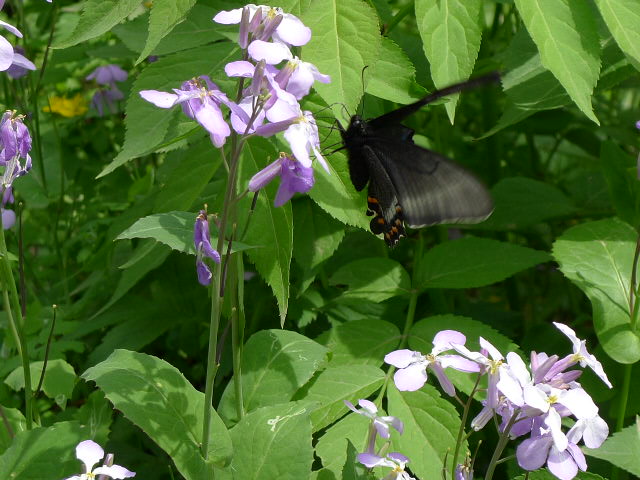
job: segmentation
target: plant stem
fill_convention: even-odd
[[[516,409],[513,414],[501,435],[500,436],[498,443],[491,459],[485,476],[485,480],[491,480],[500,457],[509,440],[509,433],[512,427],[515,423],[520,413],[520,409]]]
[[[234,255],[236,263],[234,268],[236,288],[233,289],[233,294],[234,314],[231,319],[232,333],[233,379],[237,414],[240,420],[244,415],[244,411],[243,392],[241,378],[241,365],[245,322],[244,299],[244,271],[243,256],[240,251]]]
[[[28,353],[28,346],[26,341],[24,329],[25,327],[21,311],[20,301],[12,272],[5,240],[4,229],[0,227],[0,256],[2,257],[0,261],[0,275],[2,279],[4,303],[11,329],[17,337],[16,342],[21,357],[24,376],[25,408],[26,427],[29,431],[32,427],[32,414],[33,416],[32,403],[33,399],[32,392],[30,365]]]
[[[464,441],[463,437],[468,416],[472,401],[474,396],[477,391],[482,374],[481,376],[480,372],[477,376],[476,381],[472,390],[464,406],[457,438],[456,445],[453,457],[452,465],[451,478],[455,478],[455,471],[457,464],[457,460],[459,453],[461,445]]]

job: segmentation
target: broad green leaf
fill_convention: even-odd
[[[82,424],[88,428],[87,437],[92,439],[100,444],[104,444],[108,441],[110,430],[113,420],[114,410],[102,391],[96,390],[87,395],[85,403],[76,411],[75,418]]]
[[[569,0],[515,0],[516,6],[533,40],[538,47],[544,67],[551,71],[564,87],[571,98],[585,115],[597,124],[598,120],[593,111],[591,103],[591,96],[598,79],[600,66],[600,49],[596,23],[589,3]]]
[[[596,4],[610,31],[619,46],[624,53],[640,63],[640,33],[637,26],[640,25],[640,3],[635,0],[596,0]]]
[[[314,87],[327,104],[342,103],[349,112],[354,112],[362,94],[361,72],[365,66],[374,64],[378,57],[381,39],[377,15],[371,6],[360,0],[325,0],[310,3],[303,13],[302,20],[312,30],[313,35],[309,43],[302,48],[302,59],[316,65],[320,72],[331,76],[331,83],[327,84],[316,83]]]
[[[12,445],[14,438],[9,434],[9,430],[6,425],[8,424],[10,427],[13,435],[26,431],[26,420],[21,411],[16,408],[10,408],[0,405],[6,422],[5,424],[5,428],[0,429],[0,456],[8,448]]]
[[[245,411],[249,412],[260,407],[288,402],[301,387],[308,382],[312,375],[327,362],[328,349],[301,334],[286,330],[263,330],[254,334],[243,347],[241,380],[243,392],[243,403]],[[235,408],[235,392],[231,381],[223,396],[220,405],[221,414],[229,421],[238,420]]]
[[[505,72],[502,78],[502,84],[508,100],[503,113],[497,125],[480,138],[485,138],[540,111],[559,108],[570,103],[571,100],[566,91],[550,71],[543,66],[538,49],[525,29],[521,28],[513,37],[507,49],[505,56]]]
[[[339,246],[344,236],[344,225],[325,213],[313,202],[307,198],[301,198],[293,203],[293,212],[295,224],[293,254],[298,264],[305,269],[310,270],[329,258]]]
[[[638,234],[632,227],[618,219],[612,218],[578,225],[567,230],[554,244],[552,252],[564,275],[577,285],[589,298],[592,304],[595,330],[604,350],[611,358],[620,363],[634,363],[640,360],[640,337],[631,330],[629,308],[629,288],[636,241]]]
[[[420,263],[415,286],[419,288],[475,288],[499,282],[521,271],[550,260],[548,253],[524,247],[491,239],[472,237],[467,237],[457,240],[449,241],[434,247],[426,253]]]
[[[291,205],[290,201],[279,207],[274,206],[275,190],[275,181],[266,188],[260,191],[258,195],[255,210],[249,218],[249,223],[244,241],[258,247],[248,251],[247,255],[261,276],[271,288],[277,301],[279,309],[281,326],[284,325],[287,312],[290,289],[290,266],[293,249],[293,223]],[[274,153],[272,145],[264,139],[252,138],[244,147],[242,158],[242,167],[239,179],[240,189],[244,189],[252,176],[266,166],[270,158]],[[239,208],[244,208],[245,213],[249,211],[251,199],[246,197]]]
[[[49,427],[37,427],[31,430],[18,432],[9,448],[0,457],[0,479],[22,480],[61,479],[82,473],[82,463],[76,459],[75,448],[78,443],[89,438],[89,433],[85,427],[76,422],[57,422]]]
[[[330,279],[330,285],[345,285],[349,288],[342,295],[342,299],[364,299],[376,302],[380,302],[398,295],[407,294],[411,287],[409,276],[405,269],[396,261],[386,258],[368,259],[356,260],[346,264],[335,272]]]
[[[83,12],[77,25],[74,31],[69,35],[53,45],[53,48],[64,48],[79,44],[107,32],[124,20],[140,6],[139,0],[86,0],[83,5]]]
[[[604,141],[602,145],[600,158],[603,172],[609,188],[609,193],[617,214],[622,219],[631,225],[640,225],[640,183],[638,180],[638,167],[636,159],[629,156],[611,141]]]
[[[603,443],[599,448],[595,449],[584,448],[584,454],[607,461],[615,466],[625,470],[635,476],[640,478],[640,419],[636,416],[636,422],[620,431],[616,432]]]
[[[346,413],[343,400],[348,400],[355,404],[361,398],[366,398],[379,389],[384,380],[384,372],[378,368],[370,365],[347,365],[345,366],[329,367],[320,374],[310,386],[304,400],[317,405],[312,412],[311,416],[314,433],[332,423]]]
[[[401,339],[398,327],[388,322],[374,319],[348,321],[331,329],[325,345],[332,351],[331,366],[344,365],[365,364],[379,366],[383,364],[384,355],[396,349]]]
[[[493,345],[504,355],[511,351],[521,354],[520,348],[507,337],[485,324],[467,317],[448,314],[433,316],[419,320],[411,329],[409,337],[409,348],[427,354],[433,350],[433,339],[438,332],[446,329],[459,331],[465,335],[467,340],[465,345],[472,351],[480,351],[479,339],[480,335]],[[473,374],[447,369],[446,373],[457,388],[468,394],[472,391],[476,378]],[[434,376],[430,376],[432,385],[440,388]]]
[[[82,376],[88,381],[94,381],[118,410],[132,422],[140,428],[171,457],[180,473],[188,480],[204,479],[210,467],[205,463],[200,451],[202,436],[204,409],[204,394],[197,391],[177,369],[163,360],[149,355],[117,349],[107,360],[87,370]],[[226,428],[215,411],[211,408],[212,419],[209,449],[209,458],[216,463],[225,462],[231,455],[231,440]]]
[[[173,30],[174,27],[184,19],[196,2],[196,0],[167,0],[163,1],[156,1],[150,11],[149,22],[149,31],[146,43],[136,62],[139,63],[152,53],[155,48],[166,35]]]
[[[549,219],[571,215],[577,210],[569,198],[559,189],[549,184],[523,177],[502,178],[492,189],[491,193],[495,206],[495,210],[489,218],[477,227],[477,228],[491,230],[514,229],[537,224]]]
[[[379,58],[372,67],[364,72],[366,89],[367,93],[395,102],[407,104],[417,100],[426,95],[426,90],[415,82],[415,68],[403,50],[388,37],[383,37]]]
[[[404,423],[404,433],[396,438],[393,447],[411,459],[410,469],[418,478],[441,478],[445,455],[452,462],[451,455],[455,448],[455,444],[460,424],[458,413],[451,402],[440,397],[439,393],[432,387],[428,385],[415,392],[399,392],[394,385],[390,385],[387,392],[388,400],[388,409],[390,413],[402,419]],[[466,441],[460,451],[466,452]]]
[[[64,408],[68,399],[71,397],[77,377],[72,365],[61,359],[48,360],[42,388],[42,392],[48,397],[55,400],[58,405]],[[25,384],[22,366],[12,372],[5,380],[6,384],[16,391],[23,389]],[[30,368],[32,391],[36,388],[40,379],[44,365],[43,361],[30,362]]]
[[[300,403],[293,402],[261,408],[244,416],[242,420],[230,430],[234,451],[233,459],[229,468],[233,473],[233,479],[254,480],[301,480],[309,477],[313,460],[312,434],[308,408]]]
[[[444,2],[437,0],[416,0],[415,5],[417,25],[423,42],[424,52],[430,64],[431,75],[436,88],[442,88],[457,82],[465,80],[469,77],[473,70],[480,46],[481,38],[481,22],[482,0],[451,0]],[[453,124],[458,95],[452,95],[449,102],[445,106],[449,119]]]
[[[127,101],[125,123],[126,128],[124,145],[118,155],[97,177],[105,176],[129,160],[152,152],[163,143],[174,139],[167,136],[170,125],[185,118],[179,106],[169,110],[156,107],[140,97],[139,92],[143,90],[155,90],[171,92],[173,88],[179,88],[182,83],[197,75],[209,75],[214,82],[219,78],[226,79],[224,72],[224,65],[235,58],[237,47],[230,43],[218,43],[214,46],[200,47],[168,56],[157,61],[146,67],[133,83],[130,96]],[[199,128],[195,122],[186,122],[193,129]]]
[[[316,453],[322,461],[323,466],[335,473],[335,479],[341,479],[340,473],[347,457],[347,445],[350,442],[361,448],[360,451],[365,451],[367,445],[368,439],[369,422],[361,415],[354,414],[349,410],[345,406],[343,412],[345,416],[328,428],[320,438],[316,446]],[[357,405],[357,398],[354,404]]]

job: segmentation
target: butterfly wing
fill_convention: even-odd
[[[368,146],[387,174],[394,187],[404,220],[409,226],[417,228],[441,223],[478,223],[486,219],[493,212],[493,203],[490,195],[486,188],[474,175],[445,157],[437,153],[418,146],[409,141],[399,141],[383,137],[368,139]]]

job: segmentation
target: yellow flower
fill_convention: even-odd
[[[56,113],[68,118],[82,115],[87,112],[88,109],[87,102],[80,93],[71,98],[54,96],[49,98],[49,106],[42,107],[44,112],[49,112]]]

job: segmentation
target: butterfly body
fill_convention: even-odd
[[[466,88],[468,84],[458,84],[430,95],[419,101],[370,120],[354,115],[346,129],[341,129],[343,145],[348,155],[350,178],[357,191],[362,191],[368,184],[368,215],[374,216],[369,226],[374,234],[383,234],[388,246],[395,246],[400,238],[405,235],[404,224],[414,228],[444,223],[479,223],[488,217],[494,209],[489,192],[477,178],[462,167],[440,154],[416,145],[413,140],[413,130],[401,124],[401,120],[434,99]]]

